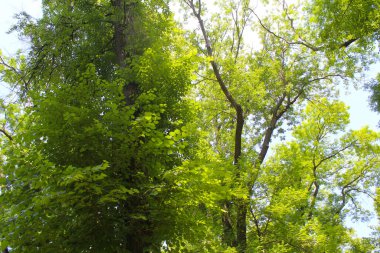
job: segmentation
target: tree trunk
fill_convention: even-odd
[[[224,210],[224,212],[222,212],[222,219],[223,231],[223,235],[222,239],[224,244],[230,247],[235,247],[237,243],[236,242],[235,236],[234,233],[233,226],[230,215],[231,209],[231,203],[227,200],[226,199],[222,205]]]
[[[129,249],[131,253],[144,253],[144,244],[142,240],[142,237],[138,234],[140,233],[137,233],[133,235],[129,238],[130,245],[128,245],[128,249]]]
[[[198,0],[198,6],[195,6],[194,1],[188,1],[187,3],[192,10],[193,14],[197,19],[205,42],[207,56],[211,58],[210,62],[213,72],[221,90],[230,104],[231,107],[235,109],[236,113],[235,143],[234,152],[234,163],[236,170],[237,178],[240,179],[240,171],[239,160],[241,156],[242,148],[242,135],[244,124],[244,115],[242,107],[231,93],[222,76],[217,62],[213,60],[213,50],[211,42],[208,36],[204,22],[201,16],[202,2]],[[236,201],[235,208],[237,208],[236,231],[237,229],[236,240],[231,241],[231,240],[232,224],[225,218],[231,217],[229,209],[227,214],[222,214],[223,228],[224,233],[223,237],[226,241],[228,246],[238,246],[239,252],[246,252],[246,222],[247,206],[244,199],[237,199]],[[224,216],[228,214],[228,217]]]
[[[131,57],[131,52],[127,52],[128,36],[133,36],[133,28],[134,14],[133,9],[136,5],[133,3],[129,3],[128,0],[113,0],[112,3],[114,10],[115,20],[113,21],[114,31],[114,44],[115,64],[121,69],[128,67],[126,64],[127,57]],[[138,222],[132,226],[133,233],[127,234],[127,240],[126,251],[133,253],[143,253],[145,248],[147,246],[143,238],[147,236],[143,231],[145,224],[138,224]],[[138,93],[139,85],[135,82],[125,83],[122,90],[125,98],[126,105],[129,106],[134,104]],[[131,166],[136,167],[133,157],[132,159]],[[129,223],[128,219],[124,222]],[[128,210],[128,205],[125,206]]]
[[[247,205],[245,199],[238,199],[236,202],[236,210],[237,214],[236,221],[236,241],[237,247],[239,252],[244,253],[246,252],[247,240],[246,231],[246,227]],[[237,179],[239,180],[241,177],[240,173],[241,167],[239,164],[239,160],[241,156],[242,147],[241,147],[243,127],[244,125],[244,119],[243,110],[240,104],[236,104],[235,108],[236,112],[236,119],[235,142],[235,150],[234,163],[237,169]]]
[[[236,227],[237,233],[237,248],[240,253],[244,253],[246,252],[247,242],[246,229],[247,225],[246,223],[247,209],[247,205],[245,201],[240,199],[238,204],[237,202],[237,223]]]
[[[126,39],[126,35],[124,25],[125,15],[124,4],[124,0],[113,0],[112,3],[115,9],[115,13],[116,19],[114,22],[114,48],[116,60],[116,64],[121,68],[125,67],[125,55]]]

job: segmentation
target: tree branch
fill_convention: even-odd
[[[262,235],[260,227],[259,222],[256,217],[251,207],[249,208],[250,210],[250,212],[253,218],[255,226],[257,231],[257,236],[258,234],[259,241],[261,241],[261,237]]]
[[[25,76],[23,76],[21,72],[15,68],[11,66],[7,63],[6,62],[2,56],[0,56],[0,64],[4,66],[20,77],[21,80],[24,85],[27,86],[28,84],[29,83],[25,80]]]
[[[241,155],[241,144],[242,132],[244,124],[244,119],[242,106],[237,102],[230,92],[221,75],[218,65],[213,58],[214,56],[212,46],[209,39],[204,23],[201,16],[202,5],[201,0],[198,0],[198,10],[195,6],[193,0],[185,0],[185,2],[191,9],[198,22],[202,32],[203,39],[204,39],[207,52],[207,56],[211,58],[210,62],[213,72],[222,91],[229,102],[236,112],[236,120],[235,141],[234,160],[234,164],[238,164],[238,161]]]
[[[4,129],[0,129],[1,134],[2,132],[11,142],[13,139],[13,137]]]
[[[300,40],[293,42],[294,41],[289,41],[283,37],[277,34],[272,31],[266,26],[264,24],[257,14],[255,12],[253,9],[249,8],[250,11],[255,15],[258,20],[261,27],[269,33],[276,37],[277,38],[283,41],[289,45],[301,45],[306,47],[312,50],[313,51],[319,51],[324,48],[322,46],[318,47],[314,46],[311,44],[304,41]]]
[[[286,16],[290,23],[290,25],[294,33],[295,34],[301,39],[297,41],[289,41],[283,37],[275,33],[267,27],[255,12],[253,9],[249,8],[250,11],[255,15],[258,20],[261,27],[269,33],[279,39],[283,41],[289,45],[301,45],[306,47],[316,52],[321,50],[326,47],[324,46],[315,46],[303,39],[301,35],[297,33],[295,28],[294,25],[294,21],[293,19],[289,17],[287,9],[284,5],[284,9]],[[353,38],[355,39],[351,39],[344,42],[339,45],[339,48],[346,48],[356,41],[360,39],[358,38]]]
[[[319,167],[323,162],[332,158],[336,156],[350,147],[352,147],[356,142],[357,141],[353,141],[344,147],[335,151],[334,151],[330,154],[322,158],[316,165],[316,167]]]
[[[345,48],[349,47],[351,44],[358,40],[358,38],[353,38],[355,39],[351,39],[345,42],[340,45],[340,48],[344,47]]]

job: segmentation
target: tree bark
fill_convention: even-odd
[[[224,243],[228,246],[232,247],[236,246],[237,243],[235,237],[232,221],[230,216],[231,208],[231,203],[229,200],[225,200],[223,204],[222,204],[225,211],[225,212],[222,213],[223,236],[222,239]]]
[[[116,64],[122,68],[125,67],[125,55],[126,39],[126,35],[124,27],[125,14],[124,5],[124,0],[113,0],[112,3],[114,8],[116,19],[114,22],[114,48],[116,60]]]
[[[248,206],[245,200],[243,199],[239,199],[237,205],[237,223],[236,227],[237,233],[237,248],[239,252],[244,253],[246,252],[247,244],[247,238],[246,234],[247,226],[246,222],[247,210]]]

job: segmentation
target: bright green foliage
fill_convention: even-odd
[[[374,187],[374,179],[379,176],[378,165],[380,161],[378,154],[380,147],[378,143],[380,135],[366,128],[342,134],[348,122],[348,116],[347,109],[343,103],[334,101],[330,102],[325,99],[318,99],[308,104],[303,115],[303,122],[293,132],[294,139],[286,144],[278,145],[275,153],[268,161],[264,167],[262,176],[259,180],[260,184],[259,194],[252,202],[255,224],[253,236],[258,240],[261,248],[271,252],[280,245],[288,252],[339,252],[341,245],[351,244],[350,233],[344,226],[344,219],[349,215],[361,217],[366,215],[365,210],[360,207],[359,199],[362,193],[370,193],[370,189]],[[340,137],[334,137],[338,133]]]
[[[194,66],[195,51],[189,48],[168,14],[158,11],[161,7],[152,3],[129,3],[138,5],[136,10],[151,14],[134,20],[135,26],[128,31],[133,33],[135,28],[143,34],[131,34],[136,41],[130,41],[128,67],[122,68],[115,63],[115,55],[112,45],[113,34],[112,21],[116,14],[108,1],[80,1],[73,3],[47,0],[44,4],[44,17],[36,22],[27,18],[21,19],[18,29],[26,36],[31,38],[33,47],[25,65],[21,67],[23,80],[15,73],[6,79],[22,91],[27,104],[22,107],[22,116],[6,121],[12,131],[13,141],[3,141],[2,152],[4,159],[1,174],[8,175],[1,196],[1,231],[2,245],[11,245],[15,252],[139,252],[143,250],[158,251],[164,240],[177,240],[177,231],[173,229],[180,220],[174,206],[177,198],[174,179],[167,179],[165,174],[191,157],[187,125],[192,116],[190,104],[185,98],[190,88],[190,79]],[[138,83],[138,94],[133,94],[134,103],[126,106],[126,98],[122,89],[130,82]],[[11,115],[13,106],[8,105],[7,114]],[[139,35],[150,40],[140,43]]]
[[[308,8],[310,15],[309,22],[319,28],[319,36],[321,43],[330,48],[345,48],[354,46],[359,50],[365,49],[368,52],[376,52],[380,36],[380,31],[379,27],[380,19],[380,2],[377,0],[313,0]],[[378,112],[380,110],[379,105],[379,78],[376,78],[367,84],[367,88],[371,91],[370,101],[373,110]],[[357,57],[362,63],[369,62],[373,62],[374,59],[378,58],[378,54],[372,54],[371,57]]]
[[[23,12],[14,30],[31,41],[29,56],[19,54],[13,59],[1,55],[0,68],[2,79],[18,92],[18,102],[14,104],[1,101],[1,127],[0,233],[1,247],[10,246],[17,252],[284,252],[368,252],[375,248],[376,238],[355,238],[354,233],[345,226],[345,220],[365,218],[371,215],[359,201],[363,195],[373,196],[378,185],[380,157],[379,134],[367,128],[348,130],[349,116],[346,105],[336,100],[335,87],[343,80],[348,84],[374,59],[371,48],[377,37],[377,1],[294,1],[290,2],[266,1],[258,6],[248,0],[216,1],[218,13],[213,13],[212,1],[181,0],[202,29],[186,33],[177,27],[166,1],[105,0],[43,1],[43,18],[35,20]],[[378,212],[378,192],[375,203]],[[360,23],[364,29],[356,29]]]
[[[322,42],[332,47],[348,47],[351,39],[357,43],[370,49],[373,44],[372,42],[379,39],[379,29],[378,25],[380,21],[380,14],[379,10],[380,4],[379,0],[312,0],[308,8],[311,14],[310,21],[312,25],[316,25],[320,28],[319,35]]]
[[[377,0],[336,0],[332,1],[328,0],[314,0],[308,9],[311,14],[310,22],[320,28],[319,35],[323,43],[333,48],[340,47],[359,46],[357,50],[364,49],[368,52],[374,52],[378,51],[377,47],[380,40],[380,31],[379,27],[380,19],[380,2]],[[376,78],[367,84],[367,89],[371,91],[370,102],[373,110],[379,112],[380,110],[379,103],[380,99],[379,94],[379,78]],[[372,62],[374,58],[378,58],[378,54],[373,54],[372,57],[361,57],[357,59],[363,62]]]
[[[296,158],[301,167],[314,161],[317,165],[323,157],[338,151],[342,156],[340,160],[330,159],[321,166],[325,178],[332,172],[330,166],[343,167],[339,163],[350,159],[356,164],[354,155],[342,148],[350,144],[348,135],[338,143],[326,139],[325,135],[345,135],[344,127],[348,122],[348,113],[341,103],[328,104],[323,97],[334,98],[338,82],[352,80],[372,59],[373,53],[367,49],[372,38],[363,43],[353,43],[341,47],[349,38],[344,38],[338,33],[323,37],[323,24],[318,23],[313,7],[321,7],[315,2],[264,1],[269,5],[257,5],[248,1],[232,1],[217,2],[218,13],[212,14],[213,5],[207,1],[184,0],[184,5],[198,22],[201,32],[189,35],[203,54],[204,64],[199,71],[198,100],[202,109],[200,126],[207,134],[209,147],[217,158],[224,162],[225,169],[230,171],[234,183],[228,185],[229,180],[220,175],[221,184],[235,194],[225,194],[224,200],[219,202],[221,225],[213,220],[214,226],[223,226],[222,245],[236,247],[239,252],[255,252],[261,249],[267,252],[325,252],[335,252],[350,241],[351,235],[343,225],[344,209],[335,211],[337,215],[322,218],[313,216],[314,208],[320,205],[318,198],[326,197],[330,200],[323,205],[339,209],[339,203],[344,207],[350,198],[343,194],[345,201],[334,195],[338,182],[333,182],[326,188],[315,186],[318,182],[312,172],[301,187],[296,185],[306,172],[298,169],[292,164],[285,171],[283,163],[276,164],[276,170],[284,172],[289,178],[288,184],[282,186],[277,173],[270,179],[264,172],[271,161],[266,161],[270,144],[276,137],[285,138],[284,131],[293,129],[296,140],[286,151],[276,150],[277,159]],[[238,115],[234,102],[242,107],[244,122],[241,136],[242,146],[239,162],[232,166],[236,154]],[[310,117],[311,121],[306,121],[300,126],[301,112],[307,100],[315,101],[314,107],[309,106],[302,117]],[[376,134],[367,140],[365,130],[351,133],[358,136],[363,143],[376,141]],[[245,226],[247,240],[239,238],[238,226]],[[268,197],[267,186],[276,189],[276,195]],[[367,190],[374,185],[373,176],[363,188]],[[354,175],[339,183],[343,188]],[[355,173],[360,174],[359,164],[364,162],[357,162]],[[314,187],[318,188],[316,196],[312,198]],[[303,218],[297,210],[304,207]],[[253,209],[247,203],[252,197]],[[325,14],[334,16],[334,9]],[[334,113],[321,115],[326,110]],[[335,231],[331,236],[325,230]],[[245,208],[250,215],[240,211]],[[244,30],[250,35],[242,36]],[[286,237],[290,230],[292,238]],[[270,10],[266,15],[263,9]],[[331,211],[323,210],[326,215]],[[372,155],[376,157],[377,149]],[[298,152],[291,155],[287,152]],[[273,217],[266,212],[273,213]]]

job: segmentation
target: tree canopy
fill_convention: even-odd
[[[264,1],[234,0],[223,1],[187,0],[170,1],[110,0],[42,1],[43,16],[37,20],[24,12],[18,14],[18,22],[10,29],[30,42],[30,51],[11,57],[0,53],[0,79],[12,88],[16,100],[1,99],[0,176],[0,241],[2,249],[18,252],[257,252],[369,252],[379,246],[379,229],[374,227],[372,237],[359,238],[346,223],[347,219],[367,219],[379,213],[380,133],[368,128],[348,129],[349,118],[348,107],[338,100],[338,85],[361,85],[359,75],[377,60],[376,49],[379,37],[380,2],[357,0]],[[362,203],[363,196],[373,200],[375,214]],[[373,81],[373,106],[378,107],[377,83]]]

